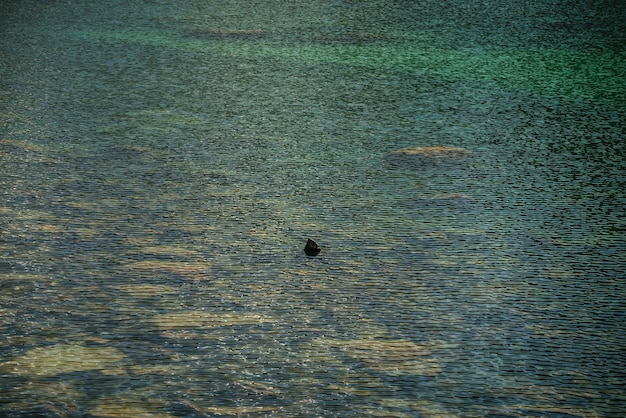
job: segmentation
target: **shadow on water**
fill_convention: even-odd
[[[626,408],[623,392],[624,272],[624,144],[623,23],[613,2],[512,4],[445,1],[377,3],[275,2],[271,5],[250,2],[114,3],[20,1],[3,4],[2,65],[0,252],[0,411],[10,417],[404,416],[559,417],[613,416]],[[310,237],[322,246],[319,255],[308,258],[302,249]]]

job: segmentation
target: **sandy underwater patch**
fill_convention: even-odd
[[[430,356],[431,352],[428,347],[416,344],[408,340],[400,339],[385,340],[372,338],[363,338],[351,340],[327,339],[319,338],[314,343],[324,346],[329,346],[341,351],[354,360],[363,364],[370,369],[394,376],[434,376],[442,372],[438,361]]]
[[[110,367],[119,361],[125,358],[124,354],[115,348],[107,347],[88,347],[78,344],[60,344],[51,346],[34,348],[11,360],[0,364],[0,372],[23,376],[31,376],[48,377],[66,373],[94,370],[102,370]]]

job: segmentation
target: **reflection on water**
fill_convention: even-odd
[[[625,409],[624,385],[624,177],[624,12],[612,2],[520,5],[497,2],[270,2],[148,2],[144,4],[14,1],[2,5],[1,129],[0,358],[2,414],[15,417],[60,417],[353,416],[610,417]],[[323,247],[318,257],[307,257],[302,250],[309,236]]]

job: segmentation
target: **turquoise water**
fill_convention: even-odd
[[[0,411],[10,417],[392,416],[397,417],[618,417],[626,408],[624,373],[626,302],[624,241],[626,80],[624,11],[617,1],[504,3],[499,1],[343,2],[107,1],[5,1],[1,7],[0,247]],[[398,149],[439,146],[467,149],[463,157],[399,156]],[[310,237],[323,247],[318,257],[307,257],[302,250]]]

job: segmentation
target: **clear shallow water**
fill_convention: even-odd
[[[340,3],[160,2],[114,3],[20,1],[6,3],[2,14],[1,255],[1,410],[9,416],[331,416],[611,417],[624,411],[624,148],[624,21],[620,7],[610,2],[502,6],[498,2]],[[421,163],[390,158],[392,151],[407,147],[442,145],[467,148],[473,156],[460,161]],[[309,236],[324,247],[319,257],[307,258],[301,250]]]

